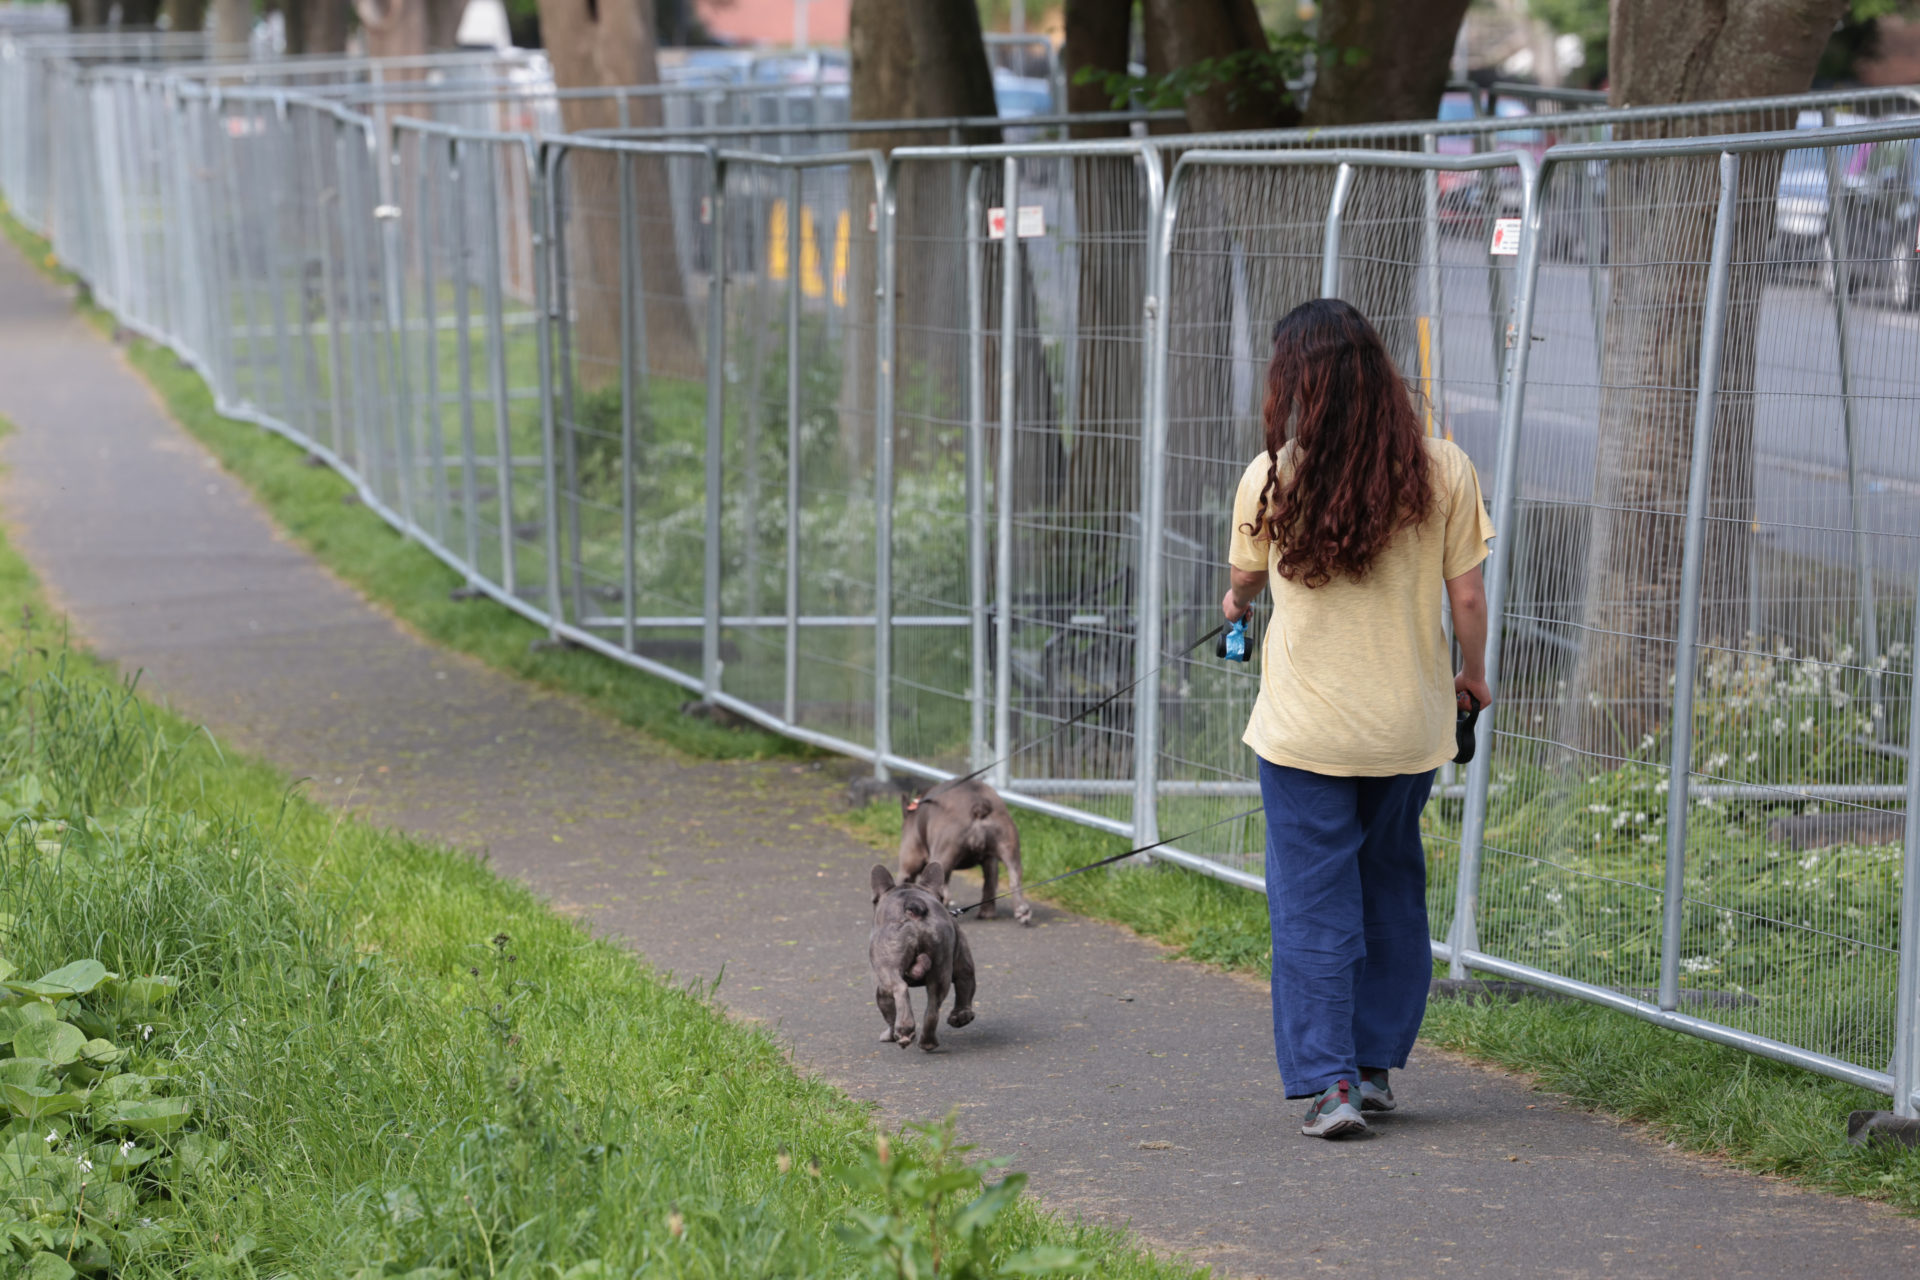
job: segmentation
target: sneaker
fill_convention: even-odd
[[[1368,1126],[1358,1110],[1350,1099],[1350,1083],[1342,1079],[1327,1090],[1313,1098],[1304,1118],[1301,1130],[1303,1135],[1329,1138],[1366,1131]]]
[[[1389,1073],[1387,1069],[1360,1068],[1359,1107],[1361,1111],[1389,1112],[1397,1108],[1389,1083]]]

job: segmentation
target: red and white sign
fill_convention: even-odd
[[[868,230],[871,234],[877,232],[877,203],[869,201],[868,210]]]
[[[1517,218],[1502,218],[1495,221],[1490,253],[1495,256],[1517,256],[1520,247],[1522,220]]]
[[[1045,236],[1044,210],[1042,206],[1021,206],[1017,208],[1016,233],[1019,238],[1035,238]],[[1001,207],[993,207],[988,209],[988,236],[992,241],[1005,239],[1005,210]]]

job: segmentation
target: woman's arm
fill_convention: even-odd
[[[1255,600],[1268,585],[1268,574],[1265,570],[1249,571],[1230,566],[1230,588],[1223,600],[1223,613],[1228,621],[1236,621],[1246,616]]]
[[[1493,694],[1485,676],[1485,655],[1488,627],[1488,612],[1480,566],[1446,582],[1455,635],[1462,653],[1463,665],[1455,680],[1457,700],[1471,694],[1483,707],[1493,702]]]

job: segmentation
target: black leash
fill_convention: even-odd
[[[1133,690],[1150,675],[1158,672],[1174,661],[1185,656],[1226,631],[1229,624],[1222,622],[1164,661],[1061,724],[1045,735],[1022,745],[1009,754],[965,775],[939,782],[911,801],[909,811],[932,799],[941,792],[977,778],[1004,763],[1079,724]]]
[[[1263,812],[1263,806],[1257,806],[1246,811],[1210,822],[1173,837],[1168,837],[1148,845],[1135,848],[1068,871],[1022,888],[1037,888],[1171,844],[1214,827],[1247,818]],[[965,907],[949,907],[950,912],[956,919],[1004,896],[997,893]]]

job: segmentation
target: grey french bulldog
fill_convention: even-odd
[[[874,912],[869,951],[877,1008],[889,1026],[881,1040],[907,1047],[915,1041],[916,1032],[909,988],[924,987],[926,994],[925,1016],[917,1035],[923,1051],[938,1049],[937,1029],[940,1009],[951,986],[955,1003],[947,1023],[958,1029],[974,1020],[975,966],[965,937],[943,902],[944,876],[937,863],[928,865],[921,879],[897,883],[886,867],[874,866],[871,876]]]
[[[934,789],[922,798],[904,797],[902,835],[899,851],[899,875],[904,879],[921,878],[923,869],[937,864],[943,873],[938,892],[944,902],[952,902],[945,883],[955,872],[978,867],[982,869],[983,887],[979,919],[996,917],[1000,866],[1007,868],[1016,919],[1030,925],[1033,911],[1023,896],[1019,831],[999,794],[985,782],[969,781]]]

